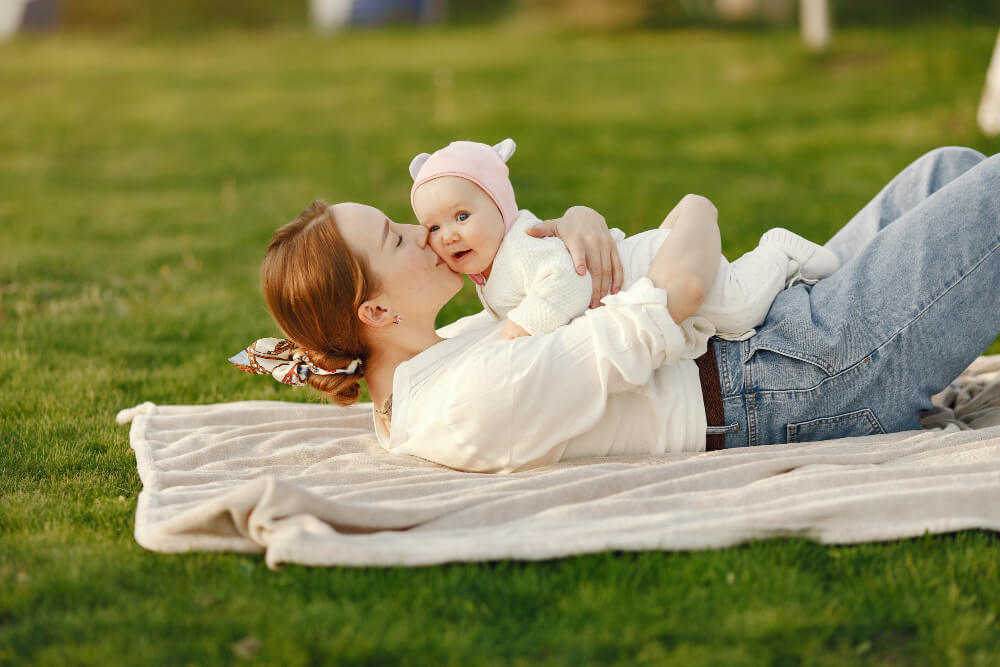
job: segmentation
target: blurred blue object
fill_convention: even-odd
[[[20,30],[29,29],[43,29],[55,27],[59,21],[59,0],[0,0],[0,41],[11,36]]]
[[[443,1],[439,0],[354,0],[350,20],[352,25],[380,25],[389,23],[410,22],[424,23],[438,20],[441,16]]]
[[[21,24],[21,28],[32,29],[47,29],[55,27],[60,21],[60,0],[29,0],[24,8]]]
[[[395,23],[428,23],[440,21],[444,18],[447,0],[310,0],[310,11],[314,26],[322,30],[335,30],[349,26],[374,26]]]

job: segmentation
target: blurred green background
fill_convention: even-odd
[[[719,664],[991,664],[1000,652],[998,540],[994,533],[967,532],[888,544],[824,548],[805,540],[773,540],[710,553],[601,554],[549,563],[464,564],[417,570],[266,570],[260,557],[225,554],[160,555],[141,550],[130,536],[139,483],[125,428],[113,424],[116,410],[149,400],[166,405],[256,399],[319,401],[319,397],[234,371],[224,360],[257,336],[276,334],[257,287],[259,263],[270,234],[315,198],[372,202],[400,221],[410,221],[408,162],[456,138],[519,142],[510,170],[520,204],[548,218],[575,204],[589,204],[630,233],[652,226],[687,192],[703,193],[718,204],[725,251],[731,258],[751,248],[765,229],[783,225],[817,240],[825,240],[906,164],[937,145],[959,144],[996,154],[1000,140],[982,136],[975,118],[1000,20],[998,3],[833,1],[833,42],[820,53],[803,46],[792,10],[757,9],[725,19],[709,1],[601,3],[597,0],[449,3],[430,23],[356,27],[325,34],[309,28],[306,3],[105,0],[59,3],[57,26],[26,31],[0,44],[0,579],[0,664],[316,663],[573,664],[584,662]],[[442,314],[446,321],[479,308],[467,287]]]

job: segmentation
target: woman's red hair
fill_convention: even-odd
[[[274,233],[265,255],[262,267],[263,292],[271,314],[288,339],[305,350],[316,365],[325,370],[334,370],[348,366],[354,358],[359,358],[363,361],[356,374],[310,375],[308,382],[313,388],[328,394],[339,405],[349,405],[357,401],[360,391],[359,381],[371,351],[363,336],[363,326],[357,315],[360,305],[379,291],[380,286],[365,257],[355,254],[340,234],[332,210],[324,201],[316,200],[294,220],[282,226]]]

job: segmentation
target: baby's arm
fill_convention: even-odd
[[[516,306],[506,313],[506,318],[510,324],[505,323],[503,334],[506,339],[528,334],[534,335],[550,332],[586,311],[590,302],[592,287],[590,274],[579,275],[565,246],[556,238],[532,238],[515,228],[506,238],[501,249],[504,261],[513,268],[512,275],[522,296]],[[494,260],[494,273],[500,258]]]
[[[721,252],[721,239],[717,220],[719,212],[708,198],[688,193],[667,216],[660,227],[672,230],[661,246],[650,268],[648,276],[668,293],[668,310],[673,320],[678,323],[695,314],[703,302],[717,274]]]

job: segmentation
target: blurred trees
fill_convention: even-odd
[[[307,25],[307,1],[253,0],[240,0],[236,2],[213,0],[62,0],[62,17],[66,26],[102,29],[132,29],[156,31],[184,32],[218,28],[264,28],[279,25]]]
[[[510,18],[561,23],[590,28],[614,29],[725,25],[765,26],[770,25],[796,25],[799,0],[437,0],[443,4],[442,20],[448,23],[488,22]],[[65,25],[89,28],[119,28],[164,31],[194,31],[219,28],[264,28],[276,26],[306,26],[308,22],[308,0],[241,0],[237,3],[214,0],[62,0],[62,17]],[[829,0],[835,26],[902,24],[921,22],[1000,23],[1000,2],[978,0]],[[355,0],[361,10],[365,3],[379,0]]]

